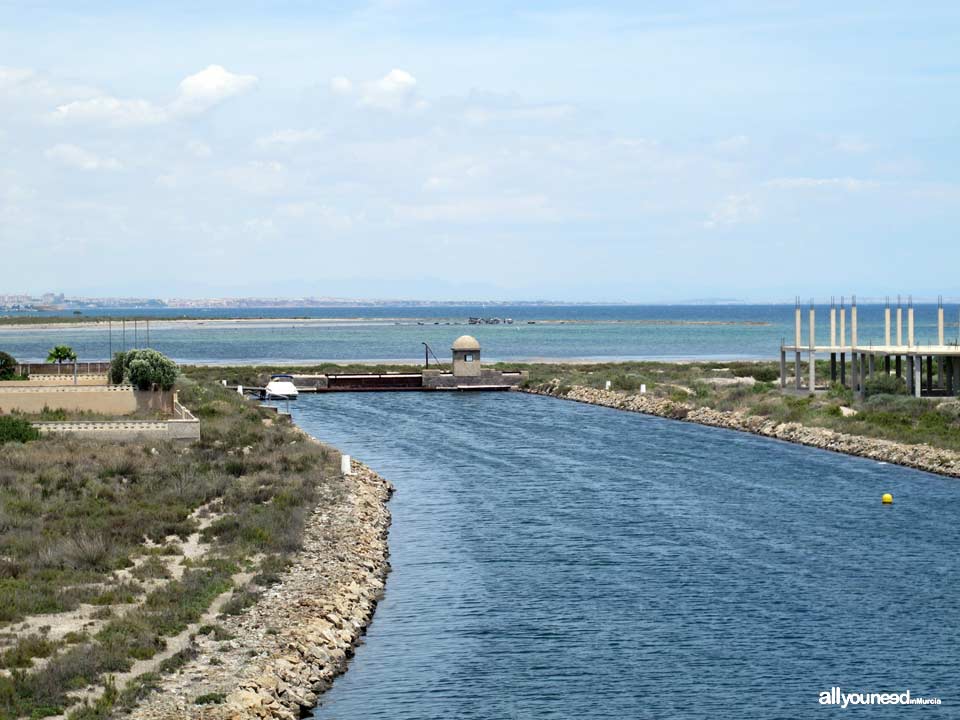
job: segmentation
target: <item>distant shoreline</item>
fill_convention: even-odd
[[[476,327],[497,326],[552,325],[628,325],[651,326],[737,326],[760,327],[774,325],[769,321],[729,320],[626,319],[550,319],[518,320],[511,323],[469,323],[466,319],[427,317],[378,317],[312,318],[300,317],[278,318],[265,317],[249,318],[240,317],[208,318],[181,317],[171,318],[52,318],[47,322],[40,318],[18,318],[2,317],[0,321],[0,330],[13,329],[28,331],[42,331],[68,328],[79,329],[99,329],[112,324],[116,326],[148,323],[155,329],[168,329],[174,327],[191,327],[207,329],[245,325],[263,327],[312,326],[362,324],[366,325],[391,324],[418,325],[451,325]]]

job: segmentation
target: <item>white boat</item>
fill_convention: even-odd
[[[299,393],[293,382],[293,377],[287,374],[272,375],[265,388],[265,399],[269,400],[272,399],[289,400],[296,399]]]

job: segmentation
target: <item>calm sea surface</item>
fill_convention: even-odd
[[[942,697],[935,715],[956,717],[960,691],[960,525],[957,521],[960,481],[737,433],[567,402],[512,393],[475,394],[363,393],[301,396],[293,410],[296,421],[310,433],[365,461],[396,485],[390,541],[393,571],[365,644],[316,712],[316,719],[536,718],[813,718],[843,714],[818,705],[818,693],[838,685],[845,691],[905,691]],[[892,706],[869,708],[871,717],[906,717],[922,710]],[[879,504],[883,491],[895,493],[894,507]]]
[[[183,313],[198,321],[185,326],[150,322],[149,344],[181,362],[206,363],[303,362],[325,360],[422,360],[422,341],[430,344],[442,360],[447,360],[451,341],[466,331],[480,339],[486,360],[589,359],[749,359],[777,357],[781,338],[793,338],[793,305],[618,306],[478,306],[290,308],[245,310],[196,310]],[[147,323],[127,321],[125,330],[119,321],[108,327],[69,327],[43,330],[20,328],[0,329],[0,348],[25,361],[42,361],[53,344],[70,344],[84,360],[106,359],[112,350],[148,345]],[[859,343],[883,342],[883,306],[861,305]],[[916,336],[925,343],[936,337],[934,306],[917,306]],[[466,325],[470,316],[513,318],[512,325]],[[957,339],[958,306],[947,306],[948,338]],[[821,344],[829,338],[828,313],[821,307],[816,327]],[[171,315],[171,310],[103,311],[99,315]],[[259,318],[255,323],[228,323],[222,317]],[[304,318],[290,323],[278,319],[292,317]]]

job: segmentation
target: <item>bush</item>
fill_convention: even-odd
[[[110,364],[109,377],[111,383],[118,385],[123,383],[126,369],[125,365],[126,353],[121,351],[114,354]]]
[[[8,380],[14,377],[17,364],[16,358],[6,352],[0,351],[0,380]]]
[[[848,405],[853,402],[854,394],[852,389],[838,382],[832,382],[827,394],[828,397],[839,400]]]
[[[151,349],[138,349],[122,354],[121,362],[124,370],[123,378],[141,390],[149,390],[158,385],[163,391],[172,389],[179,373],[179,368],[174,362],[158,351]],[[119,368],[114,369],[115,358],[111,366],[111,380],[115,373],[119,374]]]
[[[895,376],[884,373],[878,373],[866,379],[864,383],[864,393],[865,397],[869,397],[877,395],[891,395],[906,394],[906,388],[904,380]]]
[[[0,445],[7,442],[19,442],[24,443],[29,441],[36,440],[40,437],[39,431],[28,421],[21,418],[9,416],[0,416]]]

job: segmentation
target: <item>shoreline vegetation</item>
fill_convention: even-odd
[[[3,444],[0,488],[0,718],[63,717],[78,720],[114,717],[298,717],[345,667],[380,597],[387,571],[388,484],[358,462],[343,476],[338,452],[310,438],[284,416],[250,402],[221,385],[185,376],[176,381],[182,403],[201,419],[201,439],[189,445],[156,441],[110,442],[62,435]]]

